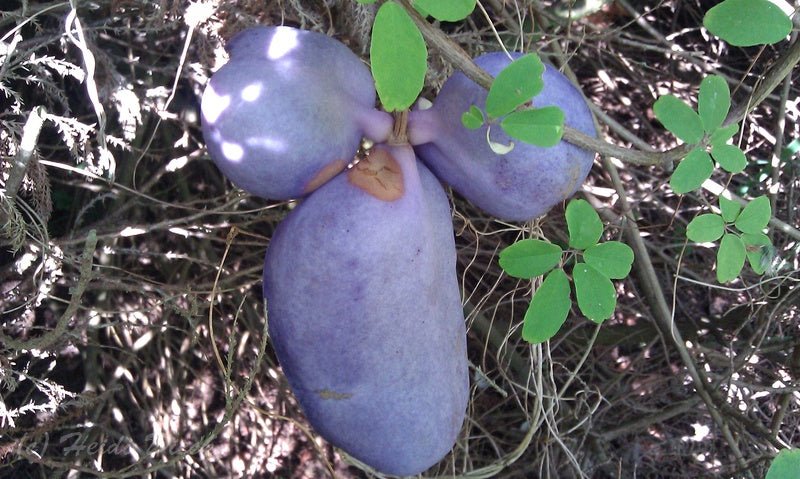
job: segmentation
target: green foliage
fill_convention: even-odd
[[[800,477],[800,449],[785,449],[780,451],[774,459],[767,472],[765,479],[795,479]]]
[[[747,165],[747,158],[739,147],[727,143],[739,129],[737,124],[722,126],[729,112],[731,103],[730,92],[726,81],[721,77],[713,75],[707,77],[702,81],[698,97],[698,113],[679,99],[671,95],[662,96],[655,102],[653,109],[658,120],[672,133],[687,144],[696,145],[678,165],[670,179],[670,185],[677,194],[684,194],[699,188],[714,172],[714,160],[725,170],[731,173],[738,173],[744,170]]]
[[[610,317],[614,312],[616,305],[616,291],[611,280],[589,264],[583,263],[577,263],[573,269],[573,277],[578,305],[582,313],[589,319],[599,324]]]
[[[626,244],[616,241],[602,242],[589,247],[583,253],[585,262],[596,269],[605,276],[611,279],[624,279],[630,272],[634,258],[633,251]]]
[[[538,56],[534,54],[527,54],[515,60],[500,72],[493,81],[486,99],[486,114],[493,119],[506,115],[527,102],[533,97],[540,93],[544,86],[542,75],[545,69],[544,65]]]
[[[571,200],[567,207],[566,215],[570,246],[577,251],[566,252],[570,255],[582,253],[584,261],[575,263],[572,269],[572,275],[578,307],[584,316],[598,324],[612,316],[616,306],[616,291],[611,279],[624,279],[629,274],[634,257],[633,251],[626,245],[617,241],[598,243],[603,231],[603,225],[595,210],[584,200]],[[536,239],[527,239],[516,242],[499,253],[499,264],[509,276],[526,279],[549,273],[534,295],[526,313],[523,326],[523,339],[532,343],[543,342],[553,337],[563,324],[571,307],[569,278],[562,268],[555,268],[565,253],[560,246]]]
[[[763,233],[743,233],[741,236],[742,240],[745,245],[747,260],[754,272],[760,275],[765,273],[768,266],[772,259],[771,249],[772,244],[768,236]]]
[[[563,251],[558,245],[535,239],[525,239],[517,242],[504,249],[499,256],[499,263],[506,273],[514,277],[525,279],[529,279],[543,274],[555,267],[561,258]]]
[[[717,255],[717,279],[721,284],[735,279],[739,274],[744,265],[746,254],[744,243],[738,235],[726,233],[721,240]]]
[[[771,208],[769,200],[765,195],[752,200],[743,210],[739,204],[720,196],[720,214],[701,214],[694,218],[687,227],[687,237],[692,241],[701,243],[717,241],[722,238],[717,254],[717,280],[722,283],[735,279],[742,270],[746,257],[754,272],[763,275],[771,259],[770,251],[772,247],[771,241],[763,232],[771,217]]]
[[[462,116],[461,121],[466,128],[477,129],[488,121],[490,127],[499,120],[500,127],[512,138],[531,144],[544,147],[552,147],[559,143],[563,135],[565,118],[562,110],[555,106],[536,108],[530,107],[531,99],[540,93],[544,86],[542,77],[545,67],[538,55],[533,52],[520,57],[513,61],[496,76],[492,83],[485,102],[485,114],[473,104]],[[496,154],[507,154],[514,146],[493,143],[487,139]]]
[[[694,190],[700,187],[704,181],[710,178],[714,168],[713,162],[710,155],[705,150],[698,148],[694,148],[677,166],[670,179],[670,185],[675,192],[679,194],[683,194]]]
[[[720,195],[719,200],[720,208],[722,217],[725,222],[730,223],[734,222],[738,216],[741,211],[742,207],[738,202],[728,199]]]
[[[725,222],[722,216],[715,214],[703,214],[694,218],[687,227],[686,235],[692,241],[701,243],[706,242],[711,242],[719,240],[723,235],[725,231]]]
[[[741,212],[735,221],[735,226],[744,233],[756,234],[761,232],[766,228],[771,217],[771,205],[768,197],[761,196],[751,201]]]
[[[542,78],[545,67],[538,55],[531,53],[516,59],[500,72],[494,80],[488,93],[485,106],[486,114],[474,105],[460,117],[464,127],[474,130],[489,122],[489,128],[496,122],[511,137],[524,142],[544,147],[556,146],[562,139],[564,127],[564,113],[557,107],[536,108],[526,107],[531,99],[541,91],[544,85]],[[374,21],[370,49],[371,65],[378,95],[386,111],[399,111],[409,108],[422,90],[427,66],[427,49],[421,33],[403,8],[393,0],[389,0],[381,6]],[[416,0],[413,7],[441,21],[457,21],[467,17],[474,9],[477,0]],[[505,154],[513,150],[513,144],[505,145],[492,142],[487,133],[487,141],[497,154]]]
[[[782,149],[781,156],[781,160],[785,162],[795,155],[800,151],[800,138],[796,138]]]
[[[658,99],[653,106],[655,115],[664,126],[677,137],[688,144],[696,145],[678,165],[670,178],[670,185],[677,194],[685,194],[698,188],[714,173],[714,160],[726,171],[735,174],[743,171],[747,165],[747,159],[741,148],[728,143],[738,130],[738,124],[723,126],[731,106],[730,91],[726,81],[719,76],[708,76],[701,82],[698,98],[698,114],[675,96],[666,95]],[[686,233],[690,240],[701,243],[714,242],[722,238],[717,253],[717,278],[720,283],[734,280],[740,273],[746,257],[756,273],[763,274],[770,260],[768,253],[772,246],[768,237],[761,232],[766,228],[771,216],[770,202],[766,197],[755,198],[743,211],[738,203],[720,197],[720,214],[701,214],[689,223]],[[720,5],[727,4],[712,23],[724,17],[742,15],[727,9],[737,3],[729,0]],[[735,226],[738,231],[733,231],[730,226]]]
[[[483,124],[485,120],[483,113],[476,105],[472,105],[468,111],[463,113],[461,119],[463,126],[469,129],[474,130],[480,128]]]
[[[778,6],[767,0],[725,0],[709,10],[704,17],[704,25],[711,33],[736,46],[752,46],[762,44],[771,44],[781,41],[791,32],[792,26],[791,20]]]
[[[746,156],[742,150],[735,145],[723,144],[712,145],[711,155],[723,169],[731,173],[737,173],[741,172],[745,169],[747,162]]]
[[[698,111],[705,132],[712,133],[721,127],[729,111],[731,102],[730,95],[730,91],[727,82],[721,77],[715,75],[711,75],[703,79],[700,86],[698,100]]]
[[[470,15],[476,6],[477,0],[415,0],[413,6],[420,11],[435,18],[436,20],[451,22],[459,21]]]
[[[597,214],[588,202],[579,199],[570,201],[566,209],[566,217],[569,234],[569,245],[574,248],[583,250],[597,243],[602,235],[603,225]]]
[[[711,133],[710,140],[711,144],[723,144],[730,140],[738,131],[739,125],[737,124],[732,124],[730,125],[724,126],[715,131]]]
[[[423,88],[427,64],[427,49],[422,35],[405,10],[394,1],[388,1],[381,6],[376,15],[374,22],[370,48],[371,66],[378,94],[385,110],[390,112],[408,109],[416,99]]]
[[[565,321],[571,307],[569,279],[562,269],[557,269],[548,274],[532,299],[524,318],[522,335],[523,339],[533,344],[543,342],[554,336],[559,330]]]
[[[653,107],[654,113],[656,117],[667,129],[684,142],[688,144],[695,144],[700,142],[703,138],[704,133],[703,122],[698,114],[689,106],[678,98],[672,95],[666,95],[659,98],[655,103]]]
[[[532,144],[544,147],[552,147],[559,143],[563,135],[565,118],[564,113],[559,107],[551,106],[541,108],[524,110],[512,112],[503,119],[501,126],[508,135],[516,139]]]

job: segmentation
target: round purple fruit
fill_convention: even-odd
[[[461,117],[473,104],[484,109],[487,91],[458,71],[446,81],[430,109],[412,111],[409,118],[409,139],[421,160],[425,162],[437,176],[475,205],[490,214],[503,220],[526,221],[540,216],[575,192],[588,175],[595,157],[594,152],[580,148],[563,140],[553,147],[545,148],[514,140],[503,132],[499,125],[492,125],[490,135],[491,141],[507,145],[514,142],[514,148],[507,154],[494,153],[487,140],[487,124],[476,130],[469,130],[462,125]],[[533,107],[558,106],[565,112],[565,124],[590,136],[597,135],[590,109],[580,91],[562,74],[547,64],[543,75],[544,87],[540,94],[532,99]],[[494,77],[512,61],[504,52],[483,54],[475,59],[475,63]],[[516,58],[521,54],[512,54]]]
[[[390,133],[394,122],[390,114],[375,109],[376,92],[370,71],[353,52],[340,42],[323,34],[286,27],[256,27],[241,32],[229,42],[230,60],[212,76],[202,98],[202,130],[212,160],[234,184],[250,193],[263,198],[281,200],[304,196],[343,170],[353,158],[364,136],[382,142]]]

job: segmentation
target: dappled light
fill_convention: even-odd
[[[279,60],[291,54],[298,46],[298,30],[282,29],[276,32],[272,37],[267,50],[267,57],[272,60]]]
[[[800,445],[800,93],[797,28],[769,46],[734,46],[704,27],[704,14],[720,1],[697,0],[482,2],[466,21],[426,20],[427,70],[421,97],[407,117],[384,111],[371,74],[370,44],[374,14],[388,0],[369,5],[351,0],[300,1],[66,2],[4,1],[0,16],[0,394],[0,477],[386,479],[323,437],[317,425],[348,423],[357,451],[372,454],[396,426],[411,437],[378,454],[384,466],[405,453],[426,478],[763,478],[778,452]],[[537,52],[563,82],[561,91],[544,93],[566,103],[564,143],[551,150],[512,138],[483,110],[472,116],[480,141],[442,130],[465,131],[463,93],[447,101],[443,88],[469,58],[503,49]],[[634,254],[629,275],[612,280],[588,273],[592,246],[574,240],[598,223],[599,244],[624,243]],[[717,145],[742,149],[744,170],[731,172],[711,155],[709,176],[680,194],[673,178],[693,147],[710,155]],[[567,317],[543,343],[526,342],[539,310],[528,309],[554,271],[569,299],[554,306]],[[535,240],[546,248],[516,257],[523,266],[551,255],[547,273],[526,277],[500,265],[509,246]],[[607,316],[588,320],[576,292],[595,280],[616,301]],[[404,127],[420,163],[381,156]],[[729,90],[727,120],[708,99],[726,89],[699,90],[709,77]],[[344,404],[367,373],[374,387],[349,411]],[[501,159],[483,154],[488,123],[491,141],[515,147]],[[457,180],[433,171],[438,160],[465,167]],[[316,380],[312,391],[292,391],[299,370]],[[596,252],[598,264],[626,263],[614,249]],[[569,122],[576,104],[591,109],[578,126]],[[319,408],[343,411],[340,418],[319,421]],[[593,215],[570,217],[566,210],[576,203]],[[796,11],[800,0],[769,2]],[[739,248],[726,258],[721,239]],[[507,205],[488,213],[484,201]],[[690,143],[671,130],[688,131]]]
[[[204,113],[204,121],[210,124],[216,123],[225,110],[231,106],[231,94],[219,94],[212,86],[206,89],[206,95]]]

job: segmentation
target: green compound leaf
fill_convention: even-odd
[[[782,449],[774,459],[767,472],[765,479],[795,479],[800,477],[800,449]]]
[[[533,344],[543,342],[553,337],[559,330],[565,321],[571,307],[569,280],[562,269],[557,269],[549,273],[534,295],[524,318],[522,334],[523,339]]]
[[[754,234],[761,233],[767,226],[772,215],[770,202],[768,197],[761,196],[754,199],[748,203],[735,221],[735,225],[741,232]]]
[[[403,8],[393,1],[388,1],[379,8],[374,21],[370,49],[371,67],[378,94],[385,110],[389,112],[407,109],[413,104],[423,87],[427,65],[427,49],[421,33]]]
[[[356,0],[358,3],[363,4],[372,4],[376,2],[378,0]]]
[[[477,106],[471,105],[469,111],[462,113],[461,121],[464,127],[468,129],[473,130],[480,128],[483,124],[485,120],[483,113]]]
[[[584,263],[577,263],[573,270],[573,277],[578,305],[582,313],[589,319],[599,324],[612,316],[616,306],[616,291],[612,281],[591,265]]]
[[[462,20],[471,14],[476,5],[476,0],[414,0],[414,7],[417,7],[436,19],[442,21],[453,22]]]
[[[696,148],[689,153],[685,159],[680,162],[674,171],[670,179],[670,185],[676,194],[684,194],[700,187],[704,181],[711,177],[714,169],[714,165],[710,155],[700,148]]]
[[[741,204],[735,201],[726,198],[720,195],[719,200],[720,208],[722,216],[725,222],[729,223],[733,223],[737,218],[742,208]]]
[[[736,278],[743,268],[746,254],[745,246],[742,240],[739,236],[732,234],[725,234],[722,238],[717,255],[717,278],[718,282],[723,283],[730,281]]]
[[[747,160],[743,151],[737,145],[720,144],[712,146],[711,155],[720,165],[723,169],[731,173],[738,173],[744,170],[747,164]]]
[[[603,231],[603,224],[594,208],[584,200],[576,199],[570,201],[566,209],[565,213],[569,235],[569,245],[576,249],[584,250],[598,243]]]
[[[699,143],[703,138],[704,134],[703,123],[699,115],[688,105],[678,98],[672,95],[666,95],[659,98],[653,106],[654,113],[657,119],[672,133],[679,139],[688,144],[692,144]]]
[[[485,105],[487,115],[491,118],[498,118],[511,112],[519,106],[524,104],[540,93],[544,85],[542,77],[545,67],[538,55],[534,54],[527,54],[515,60],[503,69],[495,78],[488,93]]]
[[[509,114],[502,120],[501,127],[509,136],[527,143],[543,147],[552,147],[559,143],[563,135],[565,118],[564,113],[559,107],[553,106],[516,111]]]
[[[744,233],[740,236],[745,245],[747,259],[753,271],[760,275],[764,273],[772,258],[771,250],[772,246],[772,242],[766,234],[760,233],[754,234]]]
[[[542,275],[557,265],[561,258],[563,252],[560,246],[544,241],[536,239],[527,239],[518,241],[502,250],[499,255],[499,264],[506,273],[513,277],[527,279]]]
[[[703,126],[706,132],[710,134],[714,132],[721,126],[727,115],[731,104],[731,100],[729,87],[726,81],[722,77],[715,75],[705,77],[700,85],[698,101],[698,113],[701,118]]]
[[[586,263],[592,266],[603,275],[611,279],[623,279],[629,275],[634,257],[633,250],[626,244],[616,241],[609,241],[591,246],[585,250],[583,256]]]
[[[739,127],[738,122],[730,125],[718,129],[711,134],[710,140],[712,145],[723,144],[727,143],[738,131]]]
[[[782,40],[791,32],[792,23],[788,16],[777,6],[768,0],[726,0],[710,9],[704,17],[704,25],[711,33],[736,46],[750,46],[776,43]]]
[[[783,147],[780,157],[781,161],[787,162],[788,160],[800,151],[800,138],[796,138],[784,148]]]
[[[688,224],[686,233],[688,238],[692,241],[700,243],[711,242],[715,241],[721,238],[725,231],[725,223],[722,216],[715,214],[704,214],[696,217]]]

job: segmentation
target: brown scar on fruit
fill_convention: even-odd
[[[323,167],[307,184],[303,191],[305,195],[312,192],[324,184],[346,168],[348,163],[345,161],[340,159],[332,162]]]
[[[315,391],[318,396],[322,399],[327,400],[343,400],[351,398],[353,395],[349,393],[339,393],[335,391],[332,391],[328,389],[321,390]]]
[[[350,183],[382,201],[393,201],[399,199],[404,193],[403,175],[399,165],[393,156],[387,150],[375,149],[369,155],[354,166],[348,173]]]

